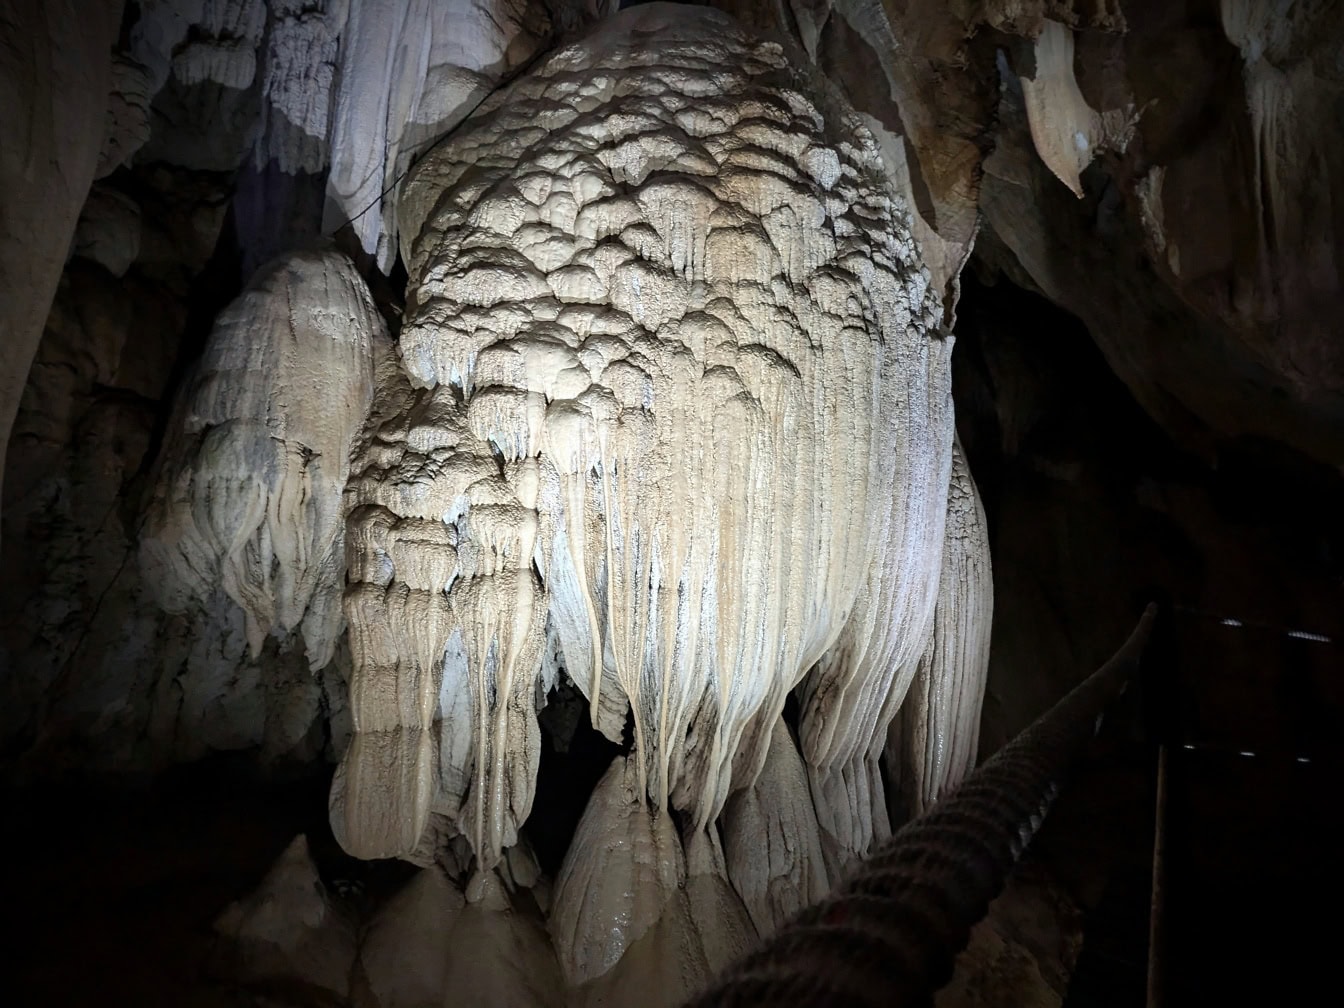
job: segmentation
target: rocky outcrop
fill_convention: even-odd
[[[359,1004],[440,1003],[453,988],[485,1003],[655,999],[679,1000],[730,955],[818,896],[887,832],[889,818],[924,809],[973,765],[988,663],[986,750],[1000,744],[1095,661],[1139,590],[1161,581],[1216,609],[1275,585],[1264,611],[1336,632],[1338,577],[1297,578],[1273,537],[1328,569],[1329,536],[1223,530],[1229,501],[1292,493],[1301,524],[1326,528],[1331,498],[1257,468],[1225,495],[1167,476],[1200,464],[1169,452],[1158,429],[1060,362],[1090,337],[1151,418],[1229,478],[1247,441],[1291,446],[1336,469],[1344,455],[1344,368],[1332,329],[1340,304],[1340,57],[1339,5],[1236,0],[1205,7],[1145,0],[715,0],[712,11],[584,0],[140,0],[117,30],[121,5],[8,3],[0,20],[29,46],[7,46],[0,182],[0,436],[7,446],[0,740],[25,770],[56,773],[83,760],[111,773],[243,750],[273,767],[346,755],[332,792],[333,829],[350,851],[406,858],[425,870],[376,924],[347,995]],[[979,271],[1043,293],[1087,324],[1056,342],[1044,301],[1017,305],[1042,356],[1005,337],[981,361],[997,412],[966,445],[993,502],[987,517],[952,434],[948,338],[972,245]],[[315,967],[307,954],[332,903],[297,847],[225,927],[257,981],[317,969],[334,997],[353,949]],[[579,714],[617,750],[550,893],[525,850],[545,735],[572,737]],[[982,928],[985,974],[1057,998],[1065,980],[1046,954]],[[990,650],[992,532],[1004,607]],[[411,273],[398,354],[390,354],[384,319],[399,327],[402,265]],[[211,315],[250,281],[191,368]],[[351,255],[293,250],[325,229]],[[565,715],[537,725],[555,690],[572,691]],[[166,425],[176,374],[190,374]],[[1089,425],[1095,408],[1122,432]]]
[[[7,0],[0,10],[0,22],[15,42],[6,44],[0,56],[0,86],[7,98],[0,105],[0,135],[6,138],[0,160],[0,303],[0,477],[1,487],[7,446],[27,377],[54,297],[77,219],[97,170],[111,79],[112,50],[122,5],[120,0],[79,3],[72,0]]]
[[[1148,412],[1181,442],[1210,456],[1220,443],[1247,436],[1276,440],[1334,465],[1344,454],[1344,366],[1329,326],[1340,304],[1343,221],[1331,187],[1344,169],[1344,152],[1333,130],[1319,129],[1339,100],[1340,8],[1322,4],[1281,5],[1250,0],[1223,3],[1216,19],[1181,6],[1134,0],[1109,31],[1084,33],[1050,20],[1034,36],[1035,70],[1025,48],[1003,63],[996,150],[986,162],[982,207],[994,238],[980,247],[987,257],[1084,320],[1110,364]],[[1073,46],[1072,73],[1054,72],[1048,91],[1038,78],[1042,50],[1055,51]],[[1066,168],[1069,130],[1086,134],[1088,153]],[[1074,179],[1073,168],[1088,165],[1099,128],[1113,150]],[[1066,115],[1053,95],[1075,92]]]
[[[61,284],[18,414],[9,456],[0,605],[0,662],[6,669],[0,737],[23,777],[72,773],[87,759],[108,775],[143,773],[222,752],[245,752],[266,766],[300,764],[344,745],[348,651],[342,639],[329,666],[314,676],[300,640],[269,644],[251,655],[242,610],[215,584],[189,612],[166,615],[155,600],[157,586],[146,582],[136,561],[146,479],[172,397],[171,381],[184,330],[193,325],[189,305],[225,221],[221,183],[161,167],[138,171],[131,186],[99,183],[116,210],[111,220],[86,208],[89,242],[80,242]],[[138,256],[119,278],[108,271],[109,251],[126,258],[122,217],[137,220]]]

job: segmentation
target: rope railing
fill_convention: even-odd
[[[1127,641],[1115,655],[922,816],[903,827],[824,898],[785,925],[760,948],[731,968],[691,1004],[692,1008],[758,1008],[765,1005],[805,1005],[820,1008],[902,1008],[931,1004],[934,993],[951,979],[954,962],[1044,818],[1069,769],[1097,731],[1105,708],[1122,692],[1136,668],[1155,619],[1155,606],[1150,604]]]

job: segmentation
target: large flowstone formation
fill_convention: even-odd
[[[659,977],[657,1001],[674,1005],[836,881],[890,831],[882,758],[912,811],[932,801],[972,765],[987,660],[991,589],[983,513],[955,440],[942,284],[930,281],[906,203],[867,126],[817,74],[790,65],[785,44],[755,37],[721,12],[656,5],[625,12],[538,63],[432,146],[390,197],[409,281],[396,352],[354,262],[331,247],[289,253],[271,262],[218,320],[171,422],[141,543],[141,569],[166,610],[200,614],[233,600],[253,654],[302,642],[315,672],[349,639],[351,742],[331,787],[331,827],[343,848],[361,858],[407,858],[427,872],[381,913],[358,961],[377,1004],[407,1004],[467,969],[478,1004],[544,1003],[556,993],[534,978],[557,974],[580,1003],[635,1003]],[[582,694],[593,728],[621,750],[593,791],[557,875],[545,878],[526,840],[544,736],[537,717],[559,686]],[[512,947],[522,968],[485,968]],[[413,944],[414,977],[397,965]]]
[[[878,761],[906,692],[918,678],[920,739],[907,772],[926,801],[971,763],[987,636],[954,639],[958,619],[988,620],[983,524],[964,465],[954,474],[948,337],[937,329],[942,308],[866,129],[854,115],[807,90],[776,44],[754,40],[719,13],[643,9],[625,13],[507,87],[416,165],[400,192],[400,234],[411,280],[397,368],[385,377],[349,483],[347,615],[353,652],[351,699],[355,735],[332,792],[332,825],[344,846],[360,856],[425,858],[457,834],[470,844],[476,893],[528,820],[541,747],[537,713],[562,674],[585,694],[598,731],[633,748],[597,789],[557,881],[551,923],[562,969],[573,987],[597,981],[639,944],[632,980],[662,960],[689,987],[804,901],[889,829]],[[725,859],[717,823],[730,795],[757,783],[752,814],[729,819],[730,848],[766,844],[776,815],[807,842],[787,857]],[[802,703],[797,741],[780,717],[795,687]]]

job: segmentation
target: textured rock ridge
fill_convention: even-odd
[[[270,264],[220,317],[182,398],[161,457],[160,480],[143,529],[140,562],[163,607],[174,612],[211,599],[218,584],[242,609],[254,658],[267,635],[302,633],[313,669],[330,661],[342,629],[344,530],[342,497],[349,469],[349,453],[372,399],[376,359],[388,350],[386,328],[354,266],[339,252],[318,250],[291,254]]]

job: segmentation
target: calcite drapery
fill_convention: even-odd
[[[624,13],[506,89],[416,167],[401,193],[403,248],[412,280],[400,350],[406,385],[389,389],[350,486],[348,613],[356,664],[351,696],[357,735],[334,793],[333,819],[348,849],[370,857],[404,853],[414,845],[431,809],[461,821],[484,869],[495,863],[527,814],[534,784],[545,635],[552,634],[601,731],[618,739],[630,710],[639,788],[656,807],[679,807],[700,830],[759,772],[787,694],[820,659],[802,726],[804,754],[817,774],[841,781],[856,764],[871,769],[929,634],[937,587],[952,436],[947,341],[933,332],[940,308],[867,132],[853,115],[808,100],[774,44],[752,40],[717,12],[642,8]],[[862,850],[875,827],[870,781],[859,808],[834,812],[838,849]]]
[[[542,5],[520,0],[330,0],[326,17],[329,32],[339,33],[339,81],[332,109],[327,228],[334,230],[349,221],[365,252],[375,255],[381,268],[389,271],[396,255],[396,181],[429,141],[458,124],[482,98],[541,50],[550,29]],[[317,123],[294,123],[311,135]]]
[[[899,715],[890,726],[888,767],[897,775],[910,814],[919,815],[947,789],[956,785],[975,765],[979,732],[979,719],[986,683],[993,604],[993,583],[989,560],[988,532],[984,511],[959,442],[954,442],[953,467],[949,487],[948,510],[937,603],[931,636]]]
[[[342,630],[341,598],[344,566],[343,492],[348,475],[350,450],[370,407],[377,360],[390,349],[385,326],[350,259],[332,249],[316,249],[287,255],[264,267],[247,290],[219,316],[204,354],[178,405],[160,464],[160,475],[141,538],[141,564],[163,607],[175,612],[211,598],[218,585],[243,609],[254,655],[268,636],[302,632],[312,668],[328,663]]]

